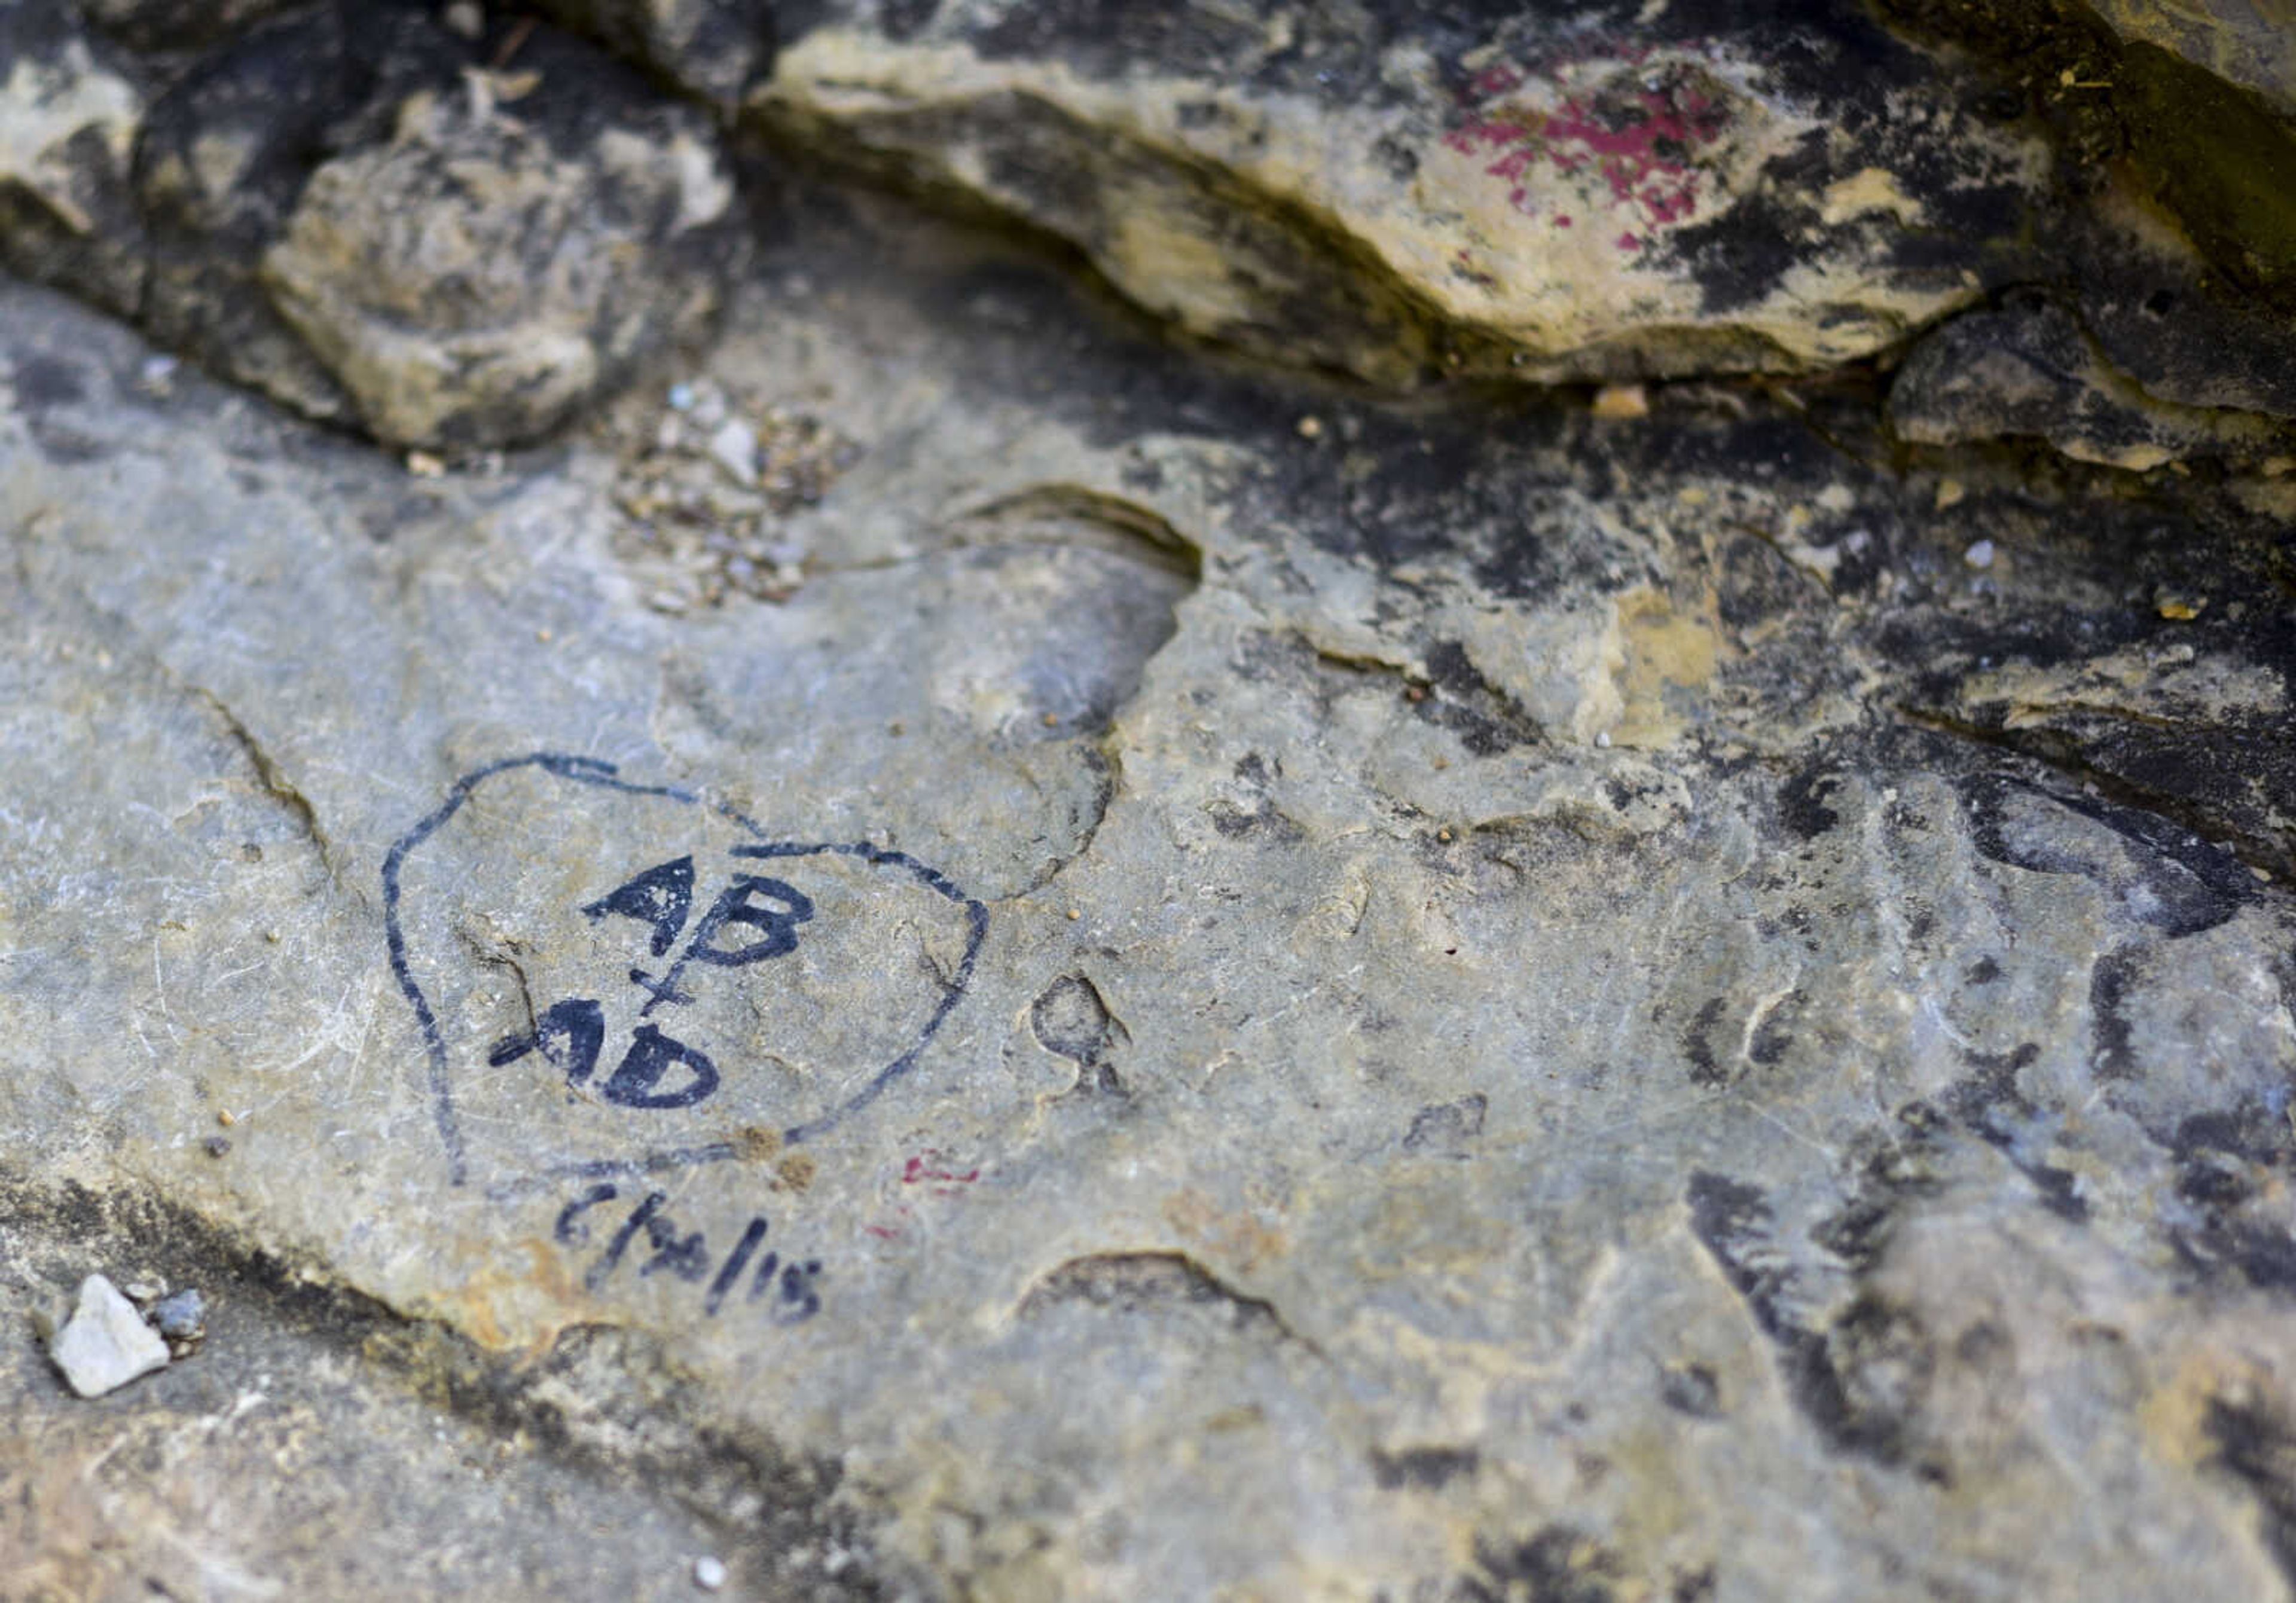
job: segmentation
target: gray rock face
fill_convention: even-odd
[[[1660,389],[1630,419],[1564,395],[1402,409],[1215,369],[1094,321],[1054,282],[969,241],[842,203],[793,209],[679,411],[642,394],[564,451],[437,478],[238,404],[192,375],[152,397],[135,339],[31,290],[0,301],[10,382],[0,500],[21,626],[0,658],[0,983],[18,1026],[0,1049],[22,1216],[68,1221],[75,1195],[173,1210],[208,1241],[136,1258],[261,1317],[340,1319],[360,1382],[452,1401],[462,1429],[625,1482],[631,1521],[674,1493],[717,1521],[664,1563],[678,1587],[716,1556],[734,1592],[996,1597],[1883,1595],[1909,1585],[2024,1598],[2112,1575],[2128,1594],[2274,1595],[2285,1484],[2290,862],[2284,478],[2110,474],[1941,446],[1908,466],[1870,392]],[[653,539],[680,479],[704,389],[855,447],[816,492],[744,511],[792,578],[655,593],[711,546]],[[323,1423],[351,1407],[323,1370],[273,1382]],[[294,1573],[351,1596],[373,1585],[308,1543]],[[497,1502],[424,1516],[488,1552]],[[223,1554],[257,1573],[293,1527],[275,1520]],[[225,1331],[166,1383],[231,1356]]]
[[[1914,47],[1844,6],[1751,22],[1719,7],[1165,9],[971,4],[785,9],[772,67],[755,6],[603,0],[549,9],[650,73],[501,11],[229,7],[213,40],[172,4],[0,15],[0,204],[23,273],[116,281],[143,333],[27,283],[0,298],[0,1550],[34,1596],[186,1595],[1349,1599],[2276,1597],[2296,1590],[2296,478],[2289,322],[2169,222],[2066,86]],[[91,1409],[23,1331],[94,1263],[126,1264],[176,1361]],[[831,174],[822,153],[1070,241],[1103,276]],[[765,137],[781,182],[735,202],[724,141]]]
[[[104,1276],[92,1273],[81,1283],[73,1313],[50,1343],[50,1355],[75,1392],[84,1399],[104,1395],[168,1364],[170,1356],[165,1341],[146,1322],[133,1304]]]

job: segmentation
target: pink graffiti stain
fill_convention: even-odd
[[[960,1171],[952,1165],[946,1154],[937,1149],[928,1148],[906,1157],[898,1177],[901,1186],[923,1186],[929,1195],[938,1198],[957,1198],[965,1194],[964,1189],[979,1182],[983,1172],[978,1165]],[[865,1233],[887,1241],[899,1239],[916,1221],[915,1210],[906,1202],[896,1203],[887,1214],[863,1227]]]
[[[933,1196],[955,1197],[964,1195],[961,1188],[977,1182],[982,1172],[978,1165],[960,1173],[947,1165],[948,1161],[944,1154],[934,1149],[928,1149],[906,1158],[900,1182],[905,1185],[928,1184]]]
[[[1545,111],[1501,100],[1528,82],[1529,73],[1505,64],[1478,73],[1461,97],[1468,109],[1464,120],[1443,137],[1445,144],[1462,154],[1491,156],[1484,174],[1507,184],[1510,205],[1528,216],[1538,211],[1524,178],[1542,163],[1566,176],[1591,169],[1602,178],[1615,205],[1633,212],[1646,227],[1621,233],[1615,241],[1623,252],[1639,249],[1649,241],[1650,231],[1685,220],[1696,210],[1702,176],[1695,159],[1721,137],[1731,119],[1726,102],[1702,86],[1703,76],[1677,68],[1635,81],[1569,96],[1557,109]],[[1648,51],[1631,48],[1614,58],[1628,70],[1640,67]],[[1571,217],[1558,214],[1554,226],[1571,226]]]

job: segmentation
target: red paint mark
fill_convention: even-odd
[[[928,1185],[936,1197],[956,1197],[964,1194],[961,1188],[975,1183],[983,1172],[978,1165],[961,1172],[947,1166],[947,1156],[936,1149],[928,1149],[906,1159],[900,1178],[903,1185]]]
[[[1443,137],[1445,144],[1460,154],[1493,156],[1484,173],[1508,184],[1510,204],[1528,216],[1538,209],[1524,179],[1541,162],[1569,176],[1590,168],[1603,179],[1615,206],[1633,211],[1652,229],[1679,223],[1694,214],[1704,174],[1696,163],[1701,153],[1721,138],[1730,121],[1729,107],[1703,75],[1681,66],[1629,79],[1621,75],[1599,89],[1570,96],[1550,112],[1508,102],[1481,109],[1529,80],[1527,72],[1509,67],[1493,67],[1470,80],[1464,119]],[[1631,48],[1610,58],[1628,70],[1639,66],[1649,53]],[[1643,238],[1622,235],[1622,249],[1640,249]],[[1569,62],[1556,61],[1546,65],[1548,75]]]
[[[1632,251],[1640,248],[1642,241],[1637,236],[1631,233],[1622,233],[1616,241],[1617,248],[1622,251]]]
[[[1554,220],[1556,227],[1568,228],[1573,226],[1573,219],[1569,214],[1558,214]]]
[[[982,1171],[977,1166],[961,1174],[942,1167],[931,1166],[946,1160],[938,1150],[927,1149],[923,1154],[912,1156],[906,1160],[901,1178],[903,1185],[927,1182],[970,1184],[978,1181]]]
[[[901,1231],[897,1228],[873,1223],[864,1227],[865,1232],[883,1239],[890,1240],[898,1239]]]

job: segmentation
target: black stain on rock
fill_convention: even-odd
[[[2236,855],[2172,820],[2145,810],[1997,773],[1968,777],[1960,783],[1972,839],[1985,858],[2030,871],[2079,875],[2113,895],[2130,917],[2176,939],[2201,933],[2226,922],[2258,896],[2259,884]],[[2016,803],[2051,805],[2101,825],[2118,839],[2120,862],[2072,829],[2061,828],[2044,813],[2028,814],[2021,828],[2010,811]]]
[[[1682,1045],[1691,1065],[1690,1078],[1693,1084],[1704,1088],[1718,1088],[1728,1084],[1731,1075],[1718,1060],[1712,1042],[1713,1032],[1722,1018],[1726,1001],[1718,995],[1705,1002],[1683,1034]]]
[[[1402,1142],[1406,1150],[1431,1152],[1461,1159],[1468,1157],[1467,1144],[1481,1133],[1488,1109],[1488,1098],[1479,1092],[1448,1103],[1424,1106],[1414,1115]]]
[[[1841,783],[1841,776],[1823,766],[1811,766],[1797,773],[1782,787],[1779,795],[1780,819],[1786,828],[1801,839],[1811,840],[1833,829],[1839,822],[1839,814],[1824,802]]]
[[[1476,1570],[1460,1580],[1458,1595],[1468,1603],[1611,1603],[1618,1594],[1614,1583],[1622,1568],[1616,1556],[1578,1530],[1558,1525],[1545,1527],[1527,1541],[1505,1543],[1478,1537],[1474,1548]]]
[[[1692,1419],[1718,1419],[1723,1413],[1718,1380],[1711,1367],[1700,1362],[1669,1365],[1660,1375],[1660,1395],[1666,1405]]]
[[[1382,1490],[1423,1489],[1438,1491],[1456,1478],[1472,1475],[1480,1465],[1480,1453],[1473,1448],[1438,1447],[1416,1447],[1389,1452],[1374,1448],[1368,1456],[1375,1484]]]
[[[2296,1432],[2284,1415],[2259,1400],[2220,1396],[2210,1397],[2202,1427],[2214,1449],[2213,1464],[2243,1484],[2259,1502],[2266,1543],[2283,1574],[2296,1584]]]
[[[2126,1010],[2129,993],[2141,975],[2136,947],[2125,946],[2098,957],[2092,969],[2089,995],[2093,1046],[2091,1066],[2093,1074],[2101,1081],[2128,1080],[2137,1075],[2140,1067],[2133,1045],[2133,1028]]]
[[[1772,1208],[1759,1189],[1702,1170],[1691,1175],[1687,1194],[1692,1229],[1776,1350],[1777,1362],[1791,1399],[1830,1447],[1893,1468],[1907,1465],[1916,1438],[1915,1418],[1926,1393],[1932,1362],[1916,1316],[1867,1292],[1825,1331],[1812,1329],[1793,1316],[1799,1275],[1777,1233]],[[1910,1464],[1927,1478],[1943,1478],[1944,1468],[1933,1460]]]

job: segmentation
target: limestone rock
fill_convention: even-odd
[[[1398,386],[1455,372],[1578,380],[1821,367],[1869,355],[1974,298],[2013,261],[2019,221],[2046,171],[2038,146],[1983,114],[1980,89],[1882,33],[1850,6],[1826,6],[1806,20],[1724,20],[1702,8],[1585,6],[1453,17],[1392,4],[1231,10],[966,4],[920,7],[824,6],[788,28],[771,79],[750,102],[767,124],[824,152],[1005,213],[1078,246],[1122,293],[1191,331]]]
[[[1913,350],[1893,383],[1889,404],[1892,426],[1902,438],[1928,446],[2019,437],[2039,437],[2072,459],[2141,471],[2198,455],[2256,460],[2296,444],[2286,422],[2251,413],[2185,406],[2154,398],[2109,363],[2071,314],[2047,300],[2020,298],[2000,310],[1966,314],[1925,337]]]
[[[170,1356],[165,1340],[146,1323],[139,1311],[102,1275],[91,1273],[81,1282],[74,1312],[50,1344],[50,1355],[76,1393],[85,1399],[103,1395],[168,1364]]]
[[[315,171],[260,272],[275,305],[349,395],[361,420],[378,438],[398,444],[467,449],[529,440],[552,430],[600,395],[611,393],[706,323],[737,245],[733,188],[708,122],[692,111],[611,95],[616,80],[603,69],[580,72],[571,48],[534,54],[525,75],[470,71],[455,89],[417,90],[398,104],[387,142],[336,158]]]
[[[66,286],[117,313],[132,314],[143,291],[144,249],[129,194],[129,172],[146,94],[131,65],[76,28],[66,8],[29,4],[0,5],[0,266],[37,282]]]
[[[346,28],[340,11],[324,8],[264,24],[201,60],[157,101],[144,126],[137,172],[137,198],[153,240],[153,271],[141,320],[158,340],[312,416],[332,420],[354,415],[337,380],[279,314],[256,275],[265,252],[279,239],[321,152],[373,138],[360,125],[368,102],[454,81],[452,39],[414,26],[401,12],[379,10],[360,28]]]
[[[356,421],[394,444],[459,451],[532,439],[622,385],[705,322],[737,249],[731,183],[713,129],[699,112],[658,101],[629,70],[551,29],[526,29],[504,70],[491,69],[495,42],[466,40],[420,15],[386,9],[354,26],[325,9],[261,24],[176,80],[153,109],[144,134],[138,198],[155,240],[154,271],[142,315],[156,336],[315,416]]]
[[[25,1304],[28,1252],[116,1230],[112,1260],[215,1296],[211,1350],[120,1403],[129,1447],[76,1473],[114,1444],[44,1411],[32,1451],[0,1447],[0,1538],[89,1593],[188,1536],[214,1574],[282,1575],[313,1596],[445,1589],[451,1558],[501,1595],[562,1592],[585,1561],[634,1596],[686,1592],[705,1553],[742,1595],[1142,1598],[2058,1596],[2269,1596],[2286,1586],[2292,1424],[2290,707],[2286,478],[2112,474],[2037,453],[1897,446],[1874,386],[1652,386],[1638,416],[1548,392],[1384,401],[1177,352],[995,241],[840,192],[791,208],[701,366],[547,451],[412,478],[395,456],[249,405],[190,371],[152,397],[138,338],[46,292],[0,291],[0,511],[13,626],[0,651],[0,1302]],[[757,435],[757,503],[690,502],[711,435],[735,416]],[[771,550],[777,577],[654,605],[662,562],[719,563]],[[395,1565],[376,1531],[439,1530]]]

